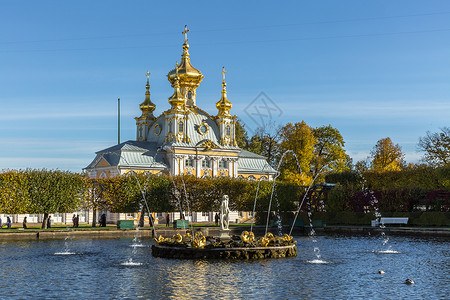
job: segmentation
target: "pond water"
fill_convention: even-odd
[[[0,242],[0,298],[17,299],[31,298],[76,299],[109,299],[113,298],[146,299],[178,298],[211,299],[342,299],[357,298],[380,299],[448,299],[450,292],[450,250],[448,238],[391,237],[386,246],[379,237],[363,236],[319,236],[314,239],[307,237],[296,237],[299,255],[295,258],[249,261],[171,260],[151,257],[152,240],[143,238],[40,240]],[[403,284],[407,277],[415,281],[413,285]],[[321,258],[317,259],[314,247],[319,247]],[[386,274],[377,274],[382,269]]]

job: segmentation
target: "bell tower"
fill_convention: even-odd
[[[235,121],[236,117],[230,114],[230,110],[232,107],[232,103],[228,100],[227,95],[225,77],[226,70],[223,66],[222,76],[223,74],[222,90],[221,95],[222,93],[221,99],[215,104],[218,110],[218,114],[216,117],[216,122],[219,128],[220,140],[220,144],[223,146],[236,146],[235,135]]]

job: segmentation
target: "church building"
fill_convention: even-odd
[[[154,115],[156,106],[150,98],[149,72],[147,72],[145,99],[139,106],[142,114],[136,118],[136,140],[130,140],[97,152],[95,158],[85,169],[91,178],[109,177],[124,174],[130,171],[153,173],[151,174],[192,175],[198,177],[218,177],[223,176],[248,180],[272,180],[276,172],[267,162],[266,158],[238,147],[235,134],[236,116],[231,114],[232,104],[227,95],[225,76],[225,68],[222,72],[223,76],[221,93],[217,96],[216,105],[217,110],[213,115],[196,106],[197,91],[204,77],[202,73],[191,65],[187,34],[189,30],[185,27],[183,49],[180,63],[166,75],[173,89],[173,94],[167,99],[170,107],[158,116]]]

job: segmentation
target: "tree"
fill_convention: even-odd
[[[306,185],[310,183],[312,179],[310,172],[310,167],[311,161],[314,155],[314,146],[316,141],[310,127],[303,121],[292,124],[291,122],[281,128],[281,147],[283,151],[291,150],[295,155],[298,161],[298,166],[295,158],[291,155],[285,156],[285,160],[281,165],[281,170],[283,178],[291,182],[295,182],[301,185]]]
[[[75,211],[80,206],[84,192],[84,182],[80,174],[57,170],[55,171],[43,169],[44,170],[26,170],[25,174],[27,178],[28,187],[28,191],[30,199],[30,204],[29,208],[31,213],[44,214],[44,219],[42,224],[42,228],[47,228],[47,221],[50,213],[66,213]]]
[[[441,128],[441,133],[438,132],[432,133],[428,131],[427,132],[425,137],[420,137],[418,144],[419,151],[425,152],[423,159],[427,163],[432,166],[446,166],[450,165],[450,127]]]
[[[248,136],[247,132],[245,128],[245,124],[238,118],[236,116],[235,125],[235,136],[236,142],[239,148],[246,149],[247,149],[248,145]]]
[[[29,207],[30,201],[28,191],[28,181],[26,176],[23,171],[11,170],[12,171],[7,171],[0,174],[0,213],[12,214],[23,213],[28,213],[30,206]]]
[[[263,126],[258,128],[255,133],[250,140],[248,144],[247,150],[266,157],[269,164],[274,166],[277,159],[279,159],[281,150],[280,142],[281,136],[281,126],[276,124],[274,121]]]
[[[379,171],[398,171],[402,169],[405,163],[404,160],[404,155],[401,148],[398,144],[394,145],[391,139],[388,137],[379,140],[376,144],[371,152],[371,159],[372,157],[371,166],[372,170]]]
[[[329,125],[312,129],[315,140],[314,151],[314,156],[312,162],[312,169],[314,178],[322,168],[335,171],[343,171],[349,169],[347,165],[347,156],[344,149],[344,145],[345,143],[342,136],[338,130]]]

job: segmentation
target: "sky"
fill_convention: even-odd
[[[121,141],[136,139],[135,117],[140,115],[139,104],[144,100],[147,69],[150,73],[151,99],[156,105],[155,116],[169,108],[168,99],[173,91],[166,75],[181,58],[184,26],[188,25],[191,62],[205,77],[197,91],[197,105],[213,115],[217,113],[215,104],[221,97],[222,66],[226,69],[228,98],[233,104],[232,112],[245,123],[250,135],[263,122],[282,124],[304,121],[312,127],[330,125],[338,129],[344,138],[346,152],[356,161],[366,159],[379,139],[389,137],[401,146],[408,162],[418,162],[423,154],[417,151],[417,140],[428,131],[435,132],[450,124],[450,1],[349,1],[100,1],[26,1],[0,0],[0,169],[48,168],[80,172],[95,158],[95,152],[117,144],[117,99],[121,98]]]

